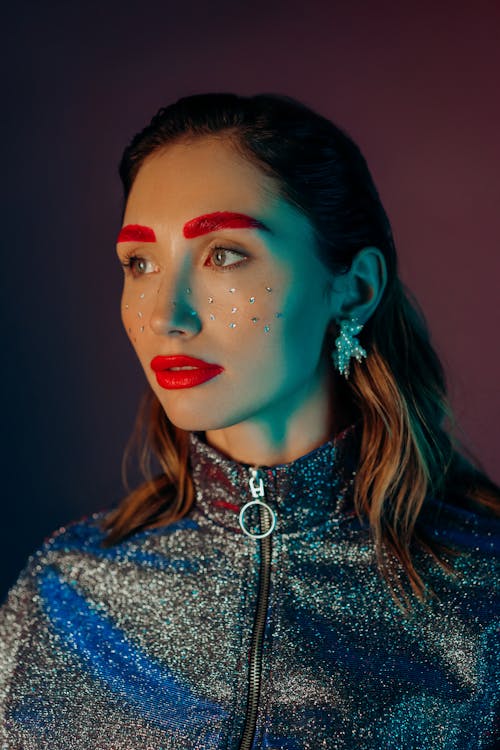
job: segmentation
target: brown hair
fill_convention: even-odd
[[[352,364],[348,388],[362,425],[359,462],[354,487],[354,502],[358,514],[368,519],[380,569],[397,601],[397,593],[409,602],[400,574],[402,568],[414,594],[422,601],[426,587],[414,563],[414,549],[422,549],[447,570],[452,570],[444,556],[451,551],[427,539],[417,524],[426,497],[467,497],[485,512],[499,506],[500,489],[458,451],[452,412],[447,400],[444,370],[432,345],[422,311],[398,277],[397,260],[391,227],[363,155],[352,139],[332,122],[293,98],[269,93],[248,97],[225,93],[187,96],[160,110],[147,127],[137,134],[125,150],[119,167],[126,201],[136,175],[146,157],[176,141],[218,135],[275,180],[282,196],[306,216],[314,229],[318,255],[334,273],[347,272],[356,253],[365,246],[377,246],[385,257],[388,280],[381,301],[359,337],[368,354],[366,360]],[[193,486],[188,467],[188,433],[172,424],[149,386],[140,408],[135,431],[124,458],[124,465],[135,441],[140,445],[140,466],[146,481],[129,494],[103,524],[108,533],[105,544],[113,545],[138,530],[166,525],[187,514],[193,503]],[[162,471],[153,477],[151,463],[155,456]]]

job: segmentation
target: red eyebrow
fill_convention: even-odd
[[[156,238],[154,230],[151,228],[146,226],[135,224],[127,225],[121,228],[116,243],[133,241],[146,242],[156,242]]]
[[[215,212],[197,217],[189,221],[184,225],[183,230],[184,237],[188,238],[192,238],[218,230],[222,228],[257,228],[270,232],[269,228],[260,221],[252,217],[239,213],[225,211],[223,212]]]

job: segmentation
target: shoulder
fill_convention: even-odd
[[[448,499],[427,498],[417,525],[419,536],[445,566],[436,565],[436,560],[424,553],[422,558],[418,555],[424,576],[430,587],[454,614],[467,620],[471,618],[481,623],[487,630],[492,621],[497,629],[500,612],[500,592],[499,588],[500,572],[500,520],[493,512],[465,497]]]
[[[107,533],[104,527],[104,522],[112,509],[109,508],[73,521],[57,529],[45,539],[42,545],[30,555],[16,582],[9,592],[3,610],[8,606],[20,609],[22,604],[34,603],[40,593],[49,594],[50,583],[63,579],[69,583],[75,583],[81,578],[98,579],[129,574],[133,566],[160,570],[169,568],[175,555],[175,532],[184,531],[194,526],[190,518],[186,518],[169,526],[136,533],[131,537],[111,546],[105,544]],[[20,591],[25,592],[21,600]]]
[[[419,525],[426,535],[436,542],[448,545],[461,552],[475,553],[489,557],[498,557],[500,552],[500,516],[490,509],[464,495],[455,494],[443,499],[428,497],[425,502],[419,521]]]
[[[28,558],[15,583],[8,592],[7,597],[0,610],[5,620],[6,612],[19,611],[35,601],[38,581],[40,577],[49,566],[54,563],[64,550],[69,550],[77,554],[82,552],[87,548],[97,548],[104,538],[104,534],[101,530],[101,523],[109,511],[102,511],[91,516],[86,516],[60,527],[50,534],[43,542]]]

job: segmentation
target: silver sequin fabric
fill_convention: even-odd
[[[0,610],[0,747],[4,750],[185,750],[238,749],[245,720],[249,673],[249,656],[259,582],[260,541],[242,533],[238,512],[250,499],[250,466],[230,459],[205,442],[204,433],[190,433],[190,458],[196,501],[189,515],[168,527],[140,532],[111,548],[103,548],[102,512],[59,529],[29,560]],[[292,463],[261,468],[267,505],[275,512],[269,594],[263,641],[260,693],[253,747],[274,750],[461,750],[494,748],[499,687],[498,610],[498,522],[470,507],[428,499],[422,513],[422,526],[431,537],[456,549],[452,574],[445,572],[422,553],[417,553],[419,570],[436,595],[407,614],[398,608],[378,570],[368,525],[355,515],[352,498],[359,442],[355,425]]]

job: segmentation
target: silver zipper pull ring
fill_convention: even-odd
[[[276,525],[276,515],[272,508],[260,498],[265,498],[264,485],[263,480],[257,469],[251,468],[251,476],[249,482],[251,494],[254,499],[246,503],[241,509],[239,515],[239,523],[243,532],[250,537],[256,539],[261,539],[270,535],[273,531]],[[262,506],[267,511],[271,520],[270,526],[265,532],[258,534],[253,533],[246,528],[244,521],[244,515],[248,508],[255,505]]]

